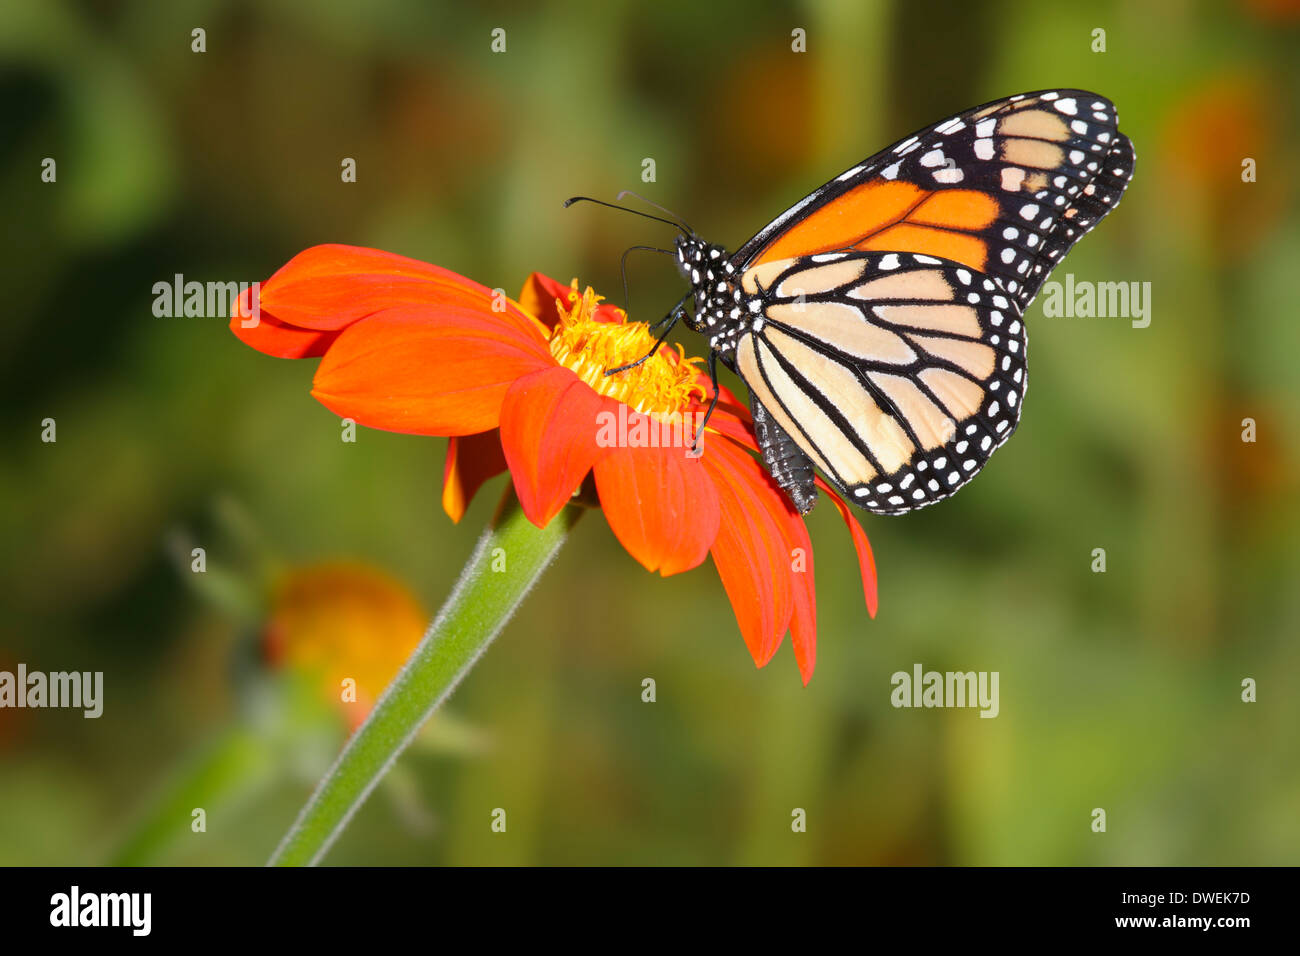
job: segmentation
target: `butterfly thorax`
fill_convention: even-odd
[[[740,283],[740,274],[732,262],[730,253],[722,246],[708,243],[694,236],[677,238],[676,245],[678,268],[690,283],[694,297],[694,314],[684,318],[689,327],[706,336],[710,346],[728,366],[733,363],[737,341],[750,329],[750,324],[757,315]]]

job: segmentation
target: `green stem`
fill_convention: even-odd
[[[506,623],[558,551],[583,509],[575,506],[566,507],[545,529],[538,529],[524,515],[509,487],[493,520],[480,539],[450,596],[431,624],[421,642],[329,770],[270,859],[269,865],[317,865],[375,786],[435,710],[445,700]]]
[[[266,734],[246,726],[237,726],[225,732],[201,751],[163,792],[108,860],[110,866],[136,866],[156,864],[184,836],[192,836],[193,809],[201,808],[209,815],[232,812],[233,808],[256,796],[275,780],[277,772],[276,753]]]

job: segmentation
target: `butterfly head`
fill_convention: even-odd
[[[725,247],[708,243],[693,235],[681,235],[675,241],[678,269],[691,286],[695,300],[695,315],[686,319],[688,326],[697,331],[715,330],[739,299],[739,276]]]

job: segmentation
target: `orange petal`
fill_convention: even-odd
[[[548,328],[553,328],[560,318],[556,301],[570,308],[581,294],[581,288],[575,288],[577,280],[567,285],[535,271],[528,277],[520,294],[519,304],[523,310],[535,317]],[[622,310],[608,303],[596,306],[593,318],[598,321],[622,323],[626,317]]]
[[[708,430],[724,435],[755,452],[759,451],[753,430],[751,413],[747,405],[741,402],[730,389],[720,383],[718,387],[718,403],[709,421]],[[707,374],[702,372],[695,378],[705,397],[692,405],[692,411],[704,412],[707,408],[712,396],[713,387]]]
[[[764,666],[777,650],[791,620],[794,604],[791,579],[791,559],[782,530],[774,519],[771,506],[779,492],[770,482],[758,461],[726,440],[706,444],[703,461],[717,488],[720,508],[720,524],[711,552],[746,643],[757,666]]]
[[[867,536],[846,502],[818,476],[815,482],[830,498],[848,527],[856,550],[861,572],[867,609],[872,619],[876,615],[878,604],[878,594],[876,570],[872,550]]]
[[[374,314],[346,328],[327,352],[316,372],[312,394],[334,412],[366,426],[385,430],[426,435],[468,435],[496,428],[506,391],[518,377],[555,365],[540,331],[522,335],[499,315],[461,307],[446,307],[433,312],[426,306],[403,306]]]
[[[233,311],[230,328],[239,339],[256,350],[278,358],[294,358],[317,357],[323,355],[338,335],[334,332],[304,329],[285,324],[264,310],[259,310],[256,323],[249,326],[244,325],[252,322],[252,288],[242,293]]]
[[[567,368],[555,365],[518,378],[507,391],[501,409],[501,442],[523,512],[536,526],[543,527],[565,506],[604,450],[597,443],[598,414],[615,403],[599,395]]]
[[[544,324],[547,328],[551,328],[560,320],[555,300],[568,304],[571,287],[538,272],[533,272],[526,280],[518,300],[521,307]]]
[[[444,510],[453,521],[459,523],[474,495],[484,482],[507,469],[498,429],[477,434],[449,438],[444,475],[442,502]]]
[[[718,493],[700,458],[689,456],[686,447],[626,447],[613,450],[595,465],[595,477],[602,507],[612,531],[628,552],[648,570],[667,576],[693,568],[702,563],[716,537],[720,519]],[[629,419],[639,414],[628,410]]]
[[[804,685],[809,683],[815,667],[817,622],[813,551],[811,540],[804,522],[782,492],[779,501],[774,500],[769,503],[774,518],[783,531],[787,550],[790,560],[793,609],[789,627],[797,665]]]
[[[598,304],[593,314],[593,318],[597,321],[610,323],[621,324],[627,321],[627,314],[622,308],[611,303],[606,302]]]
[[[300,252],[261,286],[260,307],[286,325],[319,330],[338,330],[374,313],[399,306],[422,305],[438,308],[461,307],[495,314],[523,334],[529,330],[541,327],[508,298],[450,270],[380,250],[336,244],[319,245]]]
[[[814,672],[816,661],[816,611],[815,590],[810,586],[804,592],[796,578],[794,591],[795,601],[790,627],[796,662],[803,684],[807,686]],[[809,560],[809,569],[807,573],[811,577],[811,560]]]
[[[760,452],[752,426],[752,419],[747,409],[731,404],[721,398],[710,419],[707,430],[724,435],[742,446],[756,452]],[[704,404],[701,408],[708,407]]]
[[[720,382],[718,386],[719,400],[719,407],[730,406],[746,421],[751,421],[750,412],[747,405],[743,402],[724,384]],[[706,371],[701,370],[695,379],[706,397],[700,401],[701,411],[711,399],[713,386],[710,378]]]
[[[811,539],[804,521],[760,462],[755,461],[759,468],[745,471],[758,484],[757,490],[775,525],[781,531],[789,567],[793,607],[789,625],[797,665],[805,687],[810,680],[816,663],[816,600],[813,549]],[[752,433],[748,433],[748,444],[752,444]]]

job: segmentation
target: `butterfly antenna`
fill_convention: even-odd
[[[682,218],[665,207],[631,190],[623,190],[617,195],[616,199],[621,202],[626,196],[631,196],[650,206],[664,213],[673,220],[691,236],[695,235],[694,231]]]
[[[626,212],[671,226],[688,235],[692,235],[682,223],[652,215],[642,211],[586,196],[575,196],[566,200],[563,205],[565,209],[578,202],[589,202]]]

